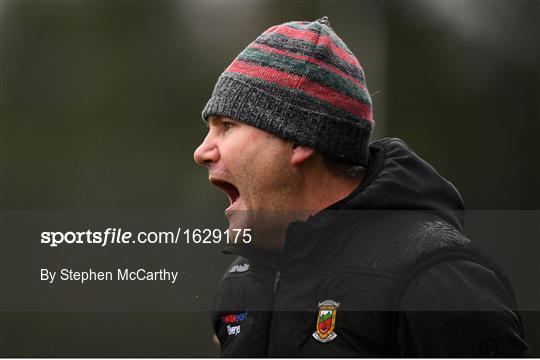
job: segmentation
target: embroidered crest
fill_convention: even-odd
[[[334,331],[336,321],[337,309],[340,304],[332,300],[326,300],[318,304],[319,308],[316,325],[316,331],[312,335],[316,340],[322,343],[326,343],[331,341],[335,339],[337,335]]]

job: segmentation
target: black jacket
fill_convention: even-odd
[[[527,356],[529,349],[523,339],[522,326],[511,287],[503,272],[475,248],[463,234],[463,203],[457,190],[399,139],[384,139],[370,144],[370,159],[366,179],[351,195],[303,222],[292,222],[288,228],[282,255],[247,247],[229,247],[226,252],[239,255],[224,275],[216,299],[212,324],[221,344],[222,356],[243,357],[414,357],[418,356],[439,357]]]

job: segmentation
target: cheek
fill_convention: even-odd
[[[291,174],[288,167],[288,162],[284,155],[278,151],[269,151],[272,149],[268,149],[268,151],[258,152],[251,162],[251,166],[244,172],[247,175],[246,180],[251,183],[251,188],[255,193],[256,191],[261,198],[269,198],[274,197],[285,190],[289,183]]]
[[[240,191],[244,201],[252,203],[271,199],[276,197],[279,192],[289,180],[290,170],[288,148],[283,141],[259,133],[253,134],[250,133],[239,140],[229,143],[226,148],[224,146],[222,153],[223,160],[233,179]]]

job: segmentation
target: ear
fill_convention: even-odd
[[[311,148],[307,147],[296,144],[293,144],[292,149],[291,155],[291,159],[290,160],[292,165],[299,165],[309,159],[315,152],[316,151]]]

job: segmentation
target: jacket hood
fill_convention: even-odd
[[[447,180],[440,175],[433,167],[420,157],[402,140],[395,138],[385,138],[371,143],[369,147],[369,162],[366,175],[361,185],[347,197],[331,206],[326,210],[407,210],[422,211],[426,210],[434,213],[463,232],[464,224],[464,206],[463,201],[457,189]]]

